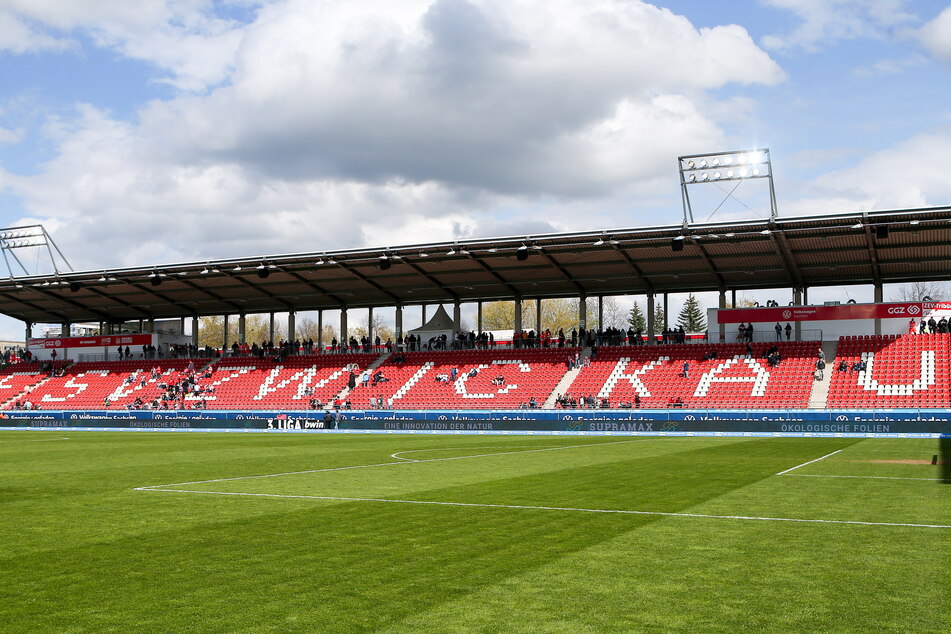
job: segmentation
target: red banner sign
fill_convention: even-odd
[[[718,314],[718,322],[724,324],[747,322],[758,323],[865,319],[890,318],[918,319],[936,310],[951,311],[951,302],[915,302],[911,303],[868,304],[849,304],[829,306],[798,306],[759,308],[719,309]]]
[[[30,339],[29,348],[61,349],[91,347],[132,346],[140,347],[152,343],[152,335],[123,335],[78,337],[46,338]]]

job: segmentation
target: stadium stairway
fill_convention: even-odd
[[[35,389],[40,387],[52,378],[48,376],[38,381],[34,377],[41,376],[39,374],[31,376],[20,375],[24,377],[18,384],[11,382],[11,379],[15,380],[18,375],[7,375],[0,383],[0,388],[12,388],[18,390],[11,396],[0,401],[0,410],[7,409],[19,399],[26,396]]]
[[[809,409],[821,409],[826,407],[829,392],[832,380],[837,349],[837,341],[823,342],[822,347],[826,360],[826,367],[821,381],[815,381],[811,390],[808,405]]]
[[[365,369],[372,375],[374,371],[378,368],[391,356],[391,352],[384,352]],[[346,385],[334,398],[339,401],[344,401],[350,395],[350,388]],[[358,379],[359,381],[359,374]]]
[[[558,396],[567,392],[577,376],[581,372],[583,365],[567,372],[543,404],[542,409],[555,409]],[[586,358],[590,357],[591,351],[591,347],[585,347],[581,353],[581,357],[582,365]]]

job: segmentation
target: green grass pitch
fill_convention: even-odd
[[[376,435],[0,431],[0,632],[159,632],[194,631],[361,632],[874,631],[947,631],[951,622],[951,485],[931,462],[939,441],[826,438],[637,438],[624,437]]]

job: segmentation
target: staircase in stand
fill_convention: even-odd
[[[578,367],[568,371],[555,387],[542,406],[542,409],[555,409],[557,397],[566,393],[584,366],[584,360],[590,357],[591,352],[591,348],[587,347],[582,350],[580,358],[581,362]]]

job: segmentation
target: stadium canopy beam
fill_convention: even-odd
[[[793,287],[802,289],[804,285],[801,273],[791,252],[784,233],[779,225],[773,219],[764,231],[769,231],[768,237],[776,249],[778,254],[782,260],[790,283]]]
[[[33,290],[39,294],[64,302],[83,311],[86,311],[104,320],[108,320],[111,319],[108,313],[99,310],[85,305],[75,300],[50,291],[44,288],[34,288]]]
[[[337,303],[339,309],[347,306],[346,302],[334,293],[329,292],[319,285],[309,280],[292,269],[279,267],[282,271],[306,285],[320,294],[333,300]]]
[[[584,295],[586,294],[586,290],[582,285],[578,283],[574,277],[564,269],[562,265],[549,253],[543,250],[541,254],[551,265],[554,269],[560,273],[565,279],[567,281],[575,287],[579,294]]]
[[[475,262],[486,272],[493,276],[497,281],[508,289],[512,293],[514,298],[521,295],[517,288],[512,285],[500,274],[493,268],[487,264],[472,252],[468,252],[468,257]]]
[[[122,306],[147,317],[151,317],[151,313],[140,307],[116,296],[104,292],[100,289],[92,286],[87,286],[85,289],[103,298],[118,304]]]
[[[455,301],[462,301],[459,295],[447,288],[437,279],[416,264],[404,258],[403,261],[406,264],[420,275],[429,281],[439,289],[443,290]]]
[[[710,271],[718,281],[718,289],[725,289],[726,287],[725,280],[719,272],[718,269],[709,255],[703,243],[698,240],[694,240],[694,244],[702,255],[702,259],[707,265]]]
[[[337,260],[337,265],[340,266],[342,270],[346,271],[371,286],[384,295],[390,298],[394,303],[398,303],[402,300],[397,296],[386,289],[381,285],[364,274],[352,267],[347,266],[344,261]]]
[[[1,292],[0,296],[8,298],[11,302],[19,303],[32,308],[43,314],[50,315],[60,320],[65,320],[67,319],[64,314],[49,310],[41,306],[27,300],[16,298],[7,293]],[[25,322],[33,324],[44,322],[31,319],[23,319]]]
[[[650,279],[645,276],[635,260],[619,245],[612,244],[612,246],[615,250],[627,263],[634,272],[636,276],[644,283],[645,288],[648,293],[654,293],[654,286]]]
[[[282,305],[289,310],[294,310],[293,305],[259,285],[254,284],[242,276],[233,274],[230,272],[226,272],[225,275],[235,280],[258,293]]]
[[[881,286],[882,283],[877,251],[875,241],[872,235],[872,229],[869,223],[867,221],[864,225],[864,230],[869,258],[872,266],[872,273],[875,286]]]
[[[187,308],[169,297],[141,283],[133,282],[130,280],[122,280],[135,288],[145,293],[156,297],[172,306],[175,306],[186,311],[188,315],[193,315],[197,314],[193,309]],[[151,318],[155,314],[151,312],[147,315]],[[178,280],[186,284],[188,283],[184,280]]]
[[[215,300],[231,307],[232,307],[235,313],[240,313],[245,311],[244,307],[239,306],[238,304],[226,299],[207,289],[202,288],[189,280],[183,279],[179,280],[183,284],[208,296]],[[193,312],[189,314],[194,314]]]

